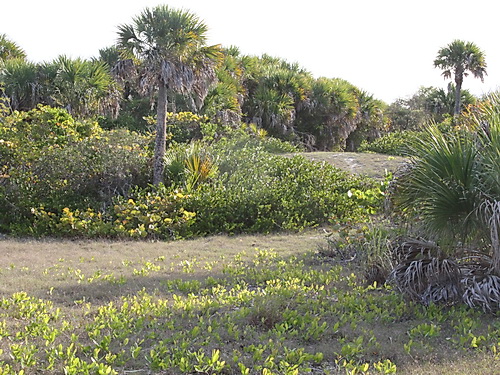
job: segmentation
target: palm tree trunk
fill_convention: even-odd
[[[455,80],[456,85],[455,92],[455,100],[454,115],[455,117],[459,115],[461,111],[461,88],[463,80],[463,78],[461,77],[456,77]]]
[[[166,125],[167,103],[167,90],[166,85],[162,83],[159,88],[158,94],[157,111],[156,137],[155,140],[154,163],[153,170],[153,184],[156,186],[164,182],[163,177],[165,165],[164,159],[166,148]]]

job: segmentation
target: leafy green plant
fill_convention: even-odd
[[[187,145],[175,145],[169,149],[166,155],[166,170],[167,178],[176,186],[184,188],[187,192],[191,192],[201,184],[209,181],[216,177],[218,172],[218,166],[207,145],[200,142],[193,142]]]
[[[422,218],[423,229],[428,236],[434,237],[439,236],[442,241],[460,241],[465,242],[468,238],[477,228],[474,212],[478,203],[478,189],[477,161],[478,151],[476,142],[471,134],[457,132],[450,134],[444,134],[435,126],[429,126],[412,148],[415,157],[412,162],[411,167],[399,178],[395,201],[398,206],[413,217]]]
[[[302,157],[286,158],[272,155],[258,148],[245,148],[238,151],[229,148],[219,154],[219,164],[220,176],[210,184],[204,184],[190,197],[187,209],[197,213],[197,220],[193,229],[201,233],[216,233],[222,231],[231,233],[242,232],[267,232],[285,229],[300,229],[329,222],[344,221],[351,219],[358,220],[380,207],[382,194],[375,192],[380,188],[373,180],[351,176],[326,164],[319,165],[309,161]],[[349,191],[369,192],[360,199],[350,196]]]
[[[169,239],[189,234],[188,228],[194,221],[195,213],[185,210],[183,206],[187,197],[180,192],[168,190],[163,186],[153,189],[137,189],[131,193],[129,199],[119,196],[115,198],[112,208],[105,213],[96,212],[89,208],[83,211],[77,209],[73,211],[66,207],[59,213],[50,212],[42,208],[32,210],[35,218],[32,230],[32,234],[44,235],[87,237],[120,237],[143,238],[147,237]]]
[[[368,141],[364,140],[358,149],[359,152],[373,152],[385,154],[403,156],[411,154],[411,144],[420,137],[421,133],[416,131],[411,131],[401,131],[391,132],[384,135],[369,143]]]

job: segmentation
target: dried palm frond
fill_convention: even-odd
[[[463,277],[482,276],[489,274],[491,270],[492,266],[492,258],[490,254],[476,250],[468,249],[463,253],[461,257],[457,259],[457,263],[459,264]]]
[[[480,307],[485,312],[493,312],[500,309],[500,277],[493,275],[487,275],[483,277],[477,277],[475,276],[462,279],[464,291],[462,298],[463,302],[467,304],[469,307],[474,308]]]
[[[423,258],[440,257],[441,253],[440,248],[433,242],[425,240],[406,237],[400,237],[394,241],[394,245],[391,252],[392,252],[393,256],[398,263],[400,263],[404,261],[415,260]]]
[[[490,232],[490,236],[492,251],[492,270],[495,274],[500,275],[500,201],[493,201],[485,200],[481,205],[481,210],[487,222]]]
[[[442,285],[436,284],[429,285],[422,295],[422,301],[425,305],[436,304],[453,304],[461,300],[462,296],[462,293],[460,285],[456,283],[446,283]]]
[[[400,291],[412,300],[427,304],[431,302],[453,303],[461,293],[460,277],[461,273],[458,264],[451,260],[432,257],[420,259],[407,260],[396,267],[391,273],[389,277],[395,284]]]
[[[138,73],[137,68],[134,63],[132,59],[124,59],[116,62],[116,64],[111,68],[111,72],[115,79],[122,82],[128,79],[132,79],[136,78]]]

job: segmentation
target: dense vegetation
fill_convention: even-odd
[[[319,168],[312,162],[298,156],[291,159],[273,155],[269,151],[289,151],[295,149],[291,145],[253,133],[252,129],[234,131],[212,144],[208,141],[184,144],[172,144],[167,155],[165,177],[169,183],[155,188],[147,184],[150,180],[151,138],[124,130],[103,130],[94,122],[76,121],[66,111],[47,107],[39,107],[28,112],[16,113],[3,118],[0,134],[2,138],[0,152],[4,161],[0,201],[1,229],[21,234],[98,237],[148,237],[164,239],[211,233],[268,232],[283,229],[298,229],[341,220],[359,219],[368,212],[374,212],[380,204],[382,186],[367,178],[353,177],[329,165]],[[348,193],[354,191],[364,192],[373,198]]]
[[[388,105],[340,78],[315,78],[297,65],[269,56],[242,56],[235,47],[206,46],[206,25],[190,12],[162,6],[144,10],[132,23],[118,27],[118,44],[100,51],[98,59],[86,60],[61,57],[38,65],[27,60],[23,49],[0,34],[0,232],[16,236],[167,240],[222,234],[290,232],[323,226],[331,234],[324,249],[300,257],[280,258],[270,250],[258,251],[253,262],[241,262],[242,255],[222,264],[220,274],[202,279],[174,278],[164,280],[152,291],[121,295],[107,304],[88,305],[79,323],[74,311],[62,311],[51,302],[19,291],[0,300],[0,374],[31,372],[109,374],[125,369],[186,373],[297,374],[305,372],[396,372],[395,359],[434,350],[428,342],[444,332],[456,349],[479,349],[496,356],[499,337],[496,319],[485,329],[478,326],[481,318],[475,309],[495,315],[500,309],[500,99],[494,94],[477,99],[461,87],[468,72],[481,80],[486,72],[485,56],[474,44],[456,40],[440,50],[434,64],[456,83],[447,89],[423,88],[412,97]],[[345,172],[325,163],[318,164],[292,152],[346,150],[408,156],[409,163],[382,182]],[[400,350],[393,357],[378,355],[380,338],[366,323],[389,326],[404,319],[415,325],[407,330],[409,341],[396,337]],[[96,270],[92,277],[70,267],[59,276],[76,282],[126,284],[128,279]],[[133,276],[146,276],[164,269],[161,256],[134,269]],[[181,262],[182,272],[193,273],[194,258]],[[346,273],[338,264],[348,264],[358,275]],[[387,218],[380,217],[384,205]]]

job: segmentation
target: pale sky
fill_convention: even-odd
[[[494,0],[335,0],[145,0],[3,0],[0,7],[0,34],[4,33],[24,49],[29,59],[36,62],[49,61],[62,54],[74,57],[90,58],[98,55],[98,50],[114,44],[118,25],[131,22],[144,8],[162,4],[191,11],[200,17],[209,27],[209,43],[238,47],[242,54],[257,55],[267,54],[297,63],[316,77],[342,78],[388,103],[413,95],[421,86],[446,87],[447,83],[441,76],[441,71],[432,66],[439,49],[456,39],[473,42],[485,52],[488,74],[484,83],[471,77],[465,78],[463,86],[477,96],[500,88],[500,45],[498,41],[498,3]]]

